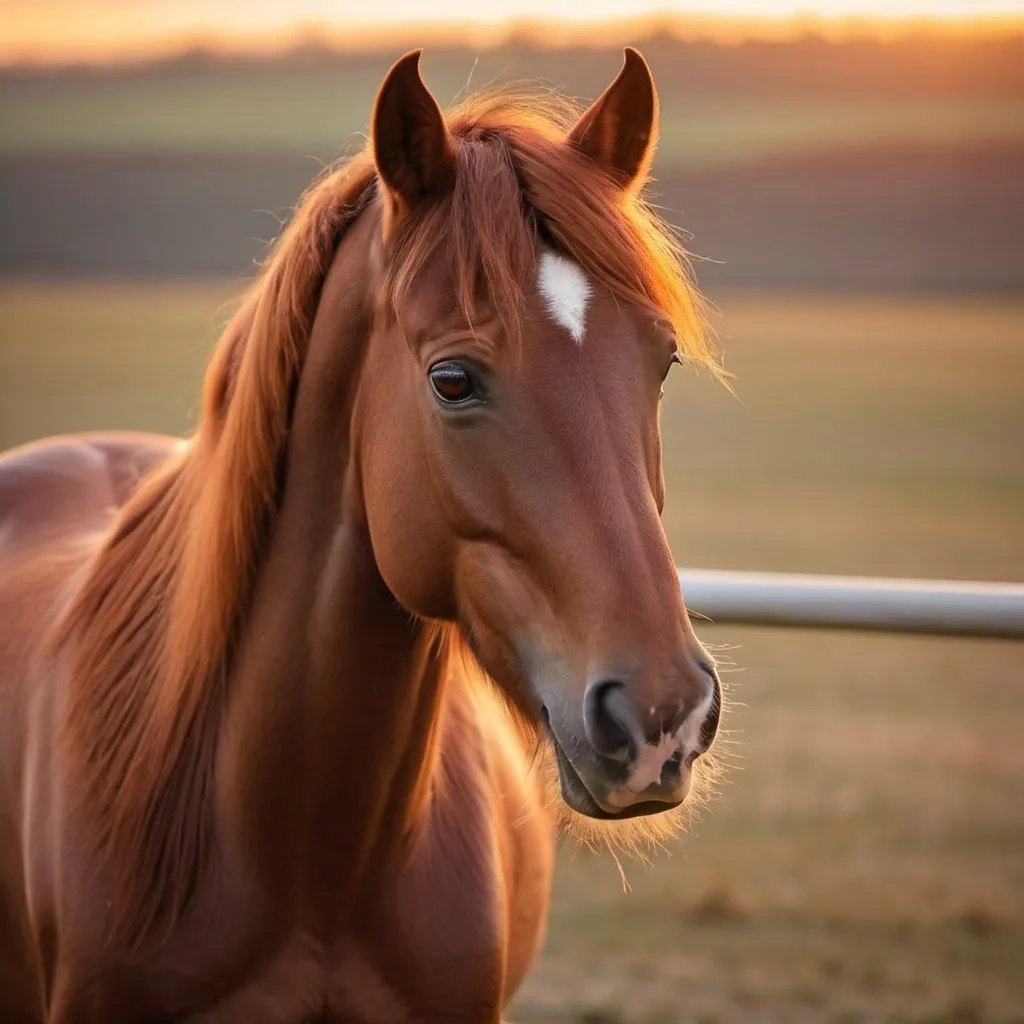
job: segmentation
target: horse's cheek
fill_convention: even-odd
[[[402,606],[415,615],[428,618],[450,619],[454,617],[452,537],[445,527],[439,508],[420,490],[409,493],[398,503],[385,506],[382,516],[370,519],[371,538],[378,567],[385,584]]]

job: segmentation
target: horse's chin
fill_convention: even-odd
[[[562,800],[572,812],[600,821],[617,821],[663,813],[671,812],[682,804],[682,800],[673,804],[657,801],[643,801],[620,810],[610,810],[601,806],[591,793],[556,739],[552,738],[550,742],[553,750],[558,773],[558,782]]]
[[[646,861],[651,850],[661,848],[687,830],[693,819],[696,806],[704,802],[699,794],[696,802],[692,794],[685,800],[674,806],[648,800],[619,812],[611,812],[601,807],[586,787],[556,742],[549,737],[544,762],[549,796],[548,805],[559,831],[579,844],[596,849],[608,849]]]

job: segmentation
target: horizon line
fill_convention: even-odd
[[[7,70],[22,68],[56,69],[86,66],[123,66],[151,64],[202,53],[212,58],[274,58],[319,49],[341,54],[372,53],[394,48],[424,46],[498,48],[513,42],[544,50],[611,46],[666,35],[680,42],[701,42],[730,47],[749,42],[787,43],[814,37],[832,43],[862,41],[889,42],[922,37],[976,40],[1024,37],[1024,11],[1013,14],[971,15],[952,14],[900,15],[830,15],[812,11],[797,16],[677,15],[667,13],[584,22],[561,19],[519,18],[499,22],[429,21],[415,24],[367,26],[354,30],[327,23],[297,23],[286,28],[255,33],[219,32],[183,32],[132,41],[113,41],[105,46],[49,46],[0,48],[0,68]]]

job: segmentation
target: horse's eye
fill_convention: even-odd
[[[471,373],[462,364],[452,361],[446,361],[434,365],[429,371],[429,378],[434,393],[442,403],[450,405],[463,404],[480,397],[477,386]]]

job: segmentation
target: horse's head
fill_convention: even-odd
[[[658,415],[662,384],[685,343],[678,335],[693,326],[693,308],[665,235],[637,200],[656,138],[657,96],[646,62],[630,49],[618,78],[573,127],[522,114],[508,101],[445,118],[419,76],[417,53],[398,61],[381,88],[371,126],[379,219],[370,266],[380,293],[359,391],[359,474],[374,553],[384,580],[403,606],[423,618],[455,622],[484,668],[521,708],[543,721],[556,751],[562,794],[570,807],[591,817],[616,818],[662,811],[685,800],[694,763],[716,736],[721,694],[713,663],[693,633],[660,517],[664,496]]]

